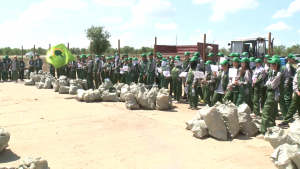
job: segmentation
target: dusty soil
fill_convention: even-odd
[[[61,95],[50,90],[37,89],[30,86],[25,86],[21,83],[0,83],[0,126],[9,131],[11,135],[8,149],[0,154],[0,166],[17,166],[23,158],[30,156],[40,156],[48,160],[49,167],[54,169],[70,168],[74,169],[85,168],[192,168],[259,168],[263,169],[275,168],[269,157],[272,153],[273,149],[268,142],[254,138],[249,138],[240,135],[235,140],[221,141],[211,138],[207,138],[203,140],[197,139],[192,136],[192,132],[185,129],[185,121],[190,120],[198,111],[187,110],[188,104],[175,104],[176,108],[170,111],[148,111],[144,110],[132,111],[126,109],[124,103],[87,103],[77,102],[72,95]]]

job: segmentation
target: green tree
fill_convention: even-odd
[[[286,46],[282,45],[278,45],[280,46],[274,46],[273,49],[275,55],[284,56],[286,55]]]
[[[99,26],[99,27],[92,26],[91,28],[87,29],[86,34],[86,36],[88,39],[93,41],[93,53],[100,55],[101,54],[105,52],[111,45],[109,40],[108,40],[110,37],[111,36],[109,32],[104,30],[104,27]]]
[[[217,52],[222,52],[223,54],[227,56],[228,55],[230,54],[230,49],[227,49],[224,47],[218,50],[220,51]]]
[[[120,53],[134,53],[135,49],[134,47],[126,46],[124,46],[121,50],[123,51]]]
[[[300,54],[300,45],[299,44],[295,44],[297,45],[294,45],[290,47],[287,48],[286,53],[287,54],[291,53],[294,54]]]

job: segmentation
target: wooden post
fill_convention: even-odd
[[[51,48],[51,44],[49,44],[49,50]]]
[[[271,55],[271,32],[269,32],[268,45],[268,55]]]
[[[93,59],[92,52],[92,40],[90,43],[90,51],[91,59]]]
[[[34,46],[34,60],[35,58],[35,44]]]
[[[120,40],[118,40],[118,53],[120,59]]]
[[[69,51],[69,41],[67,47],[68,49]]]
[[[206,34],[204,34],[203,48],[203,59],[205,63],[206,61],[206,55],[205,51],[206,47]]]
[[[154,59],[156,59],[156,55],[157,51],[156,49],[157,41],[157,37],[155,37],[154,51]]]
[[[22,48],[22,58],[23,56],[23,44],[21,48]]]

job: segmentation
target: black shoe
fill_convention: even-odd
[[[289,124],[282,122],[279,124],[278,123],[278,127],[290,127]]]

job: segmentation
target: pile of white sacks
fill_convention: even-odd
[[[0,128],[0,153],[6,149],[8,147],[8,143],[10,139],[10,133],[6,131],[2,128]]]
[[[207,136],[211,136],[217,139],[223,140],[227,140],[229,138],[234,138],[240,133],[249,137],[254,136],[259,131],[260,127],[260,120],[254,119],[250,116],[251,110],[248,105],[244,103],[237,108],[233,103],[229,102],[225,102],[225,105],[218,102],[212,107],[207,106],[200,110],[196,116],[191,120],[186,122],[187,128],[188,130],[192,130],[196,138],[203,138]]]
[[[144,109],[155,110],[153,109],[162,110],[167,110],[172,108],[171,98],[167,89],[161,89],[159,90],[157,86],[153,86],[149,91],[144,84],[139,83],[137,84],[133,83],[130,85],[119,83],[114,85],[107,79],[98,89],[94,90],[77,90],[77,95],[76,100],[84,102],[95,102],[99,101],[108,102],[124,102],[127,109],[133,110],[140,109],[140,108]]]
[[[271,156],[270,159],[275,165],[278,168],[283,169],[281,168],[290,169],[300,169],[300,119],[298,118],[291,124],[289,132],[286,134],[282,128],[278,127],[271,127],[267,129],[267,132],[264,137],[265,140],[268,141],[275,150]]]
[[[48,166],[48,162],[44,159],[40,157],[28,157],[26,158],[21,161],[19,166],[17,167],[0,167],[0,169],[51,169]]]

